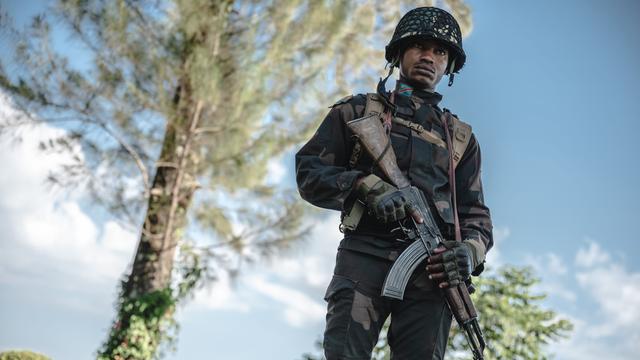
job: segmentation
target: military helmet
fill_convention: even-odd
[[[385,57],[388,62],[394,65],[400,65],[395,62],[400,50],[410,41],[419,38],[435,39],[444,43],[450,48],[454,56],[450,56],[448,71],[450,70],[451,62],[455,60],[452,72],[458,72],[463,66],[466,60],[466,56],[462,46],[462,35],[459,25],[452,15],[446,11],[435,7],[421,7],[412,10],[405,14],[400,20],[389,43],[386,47]]]

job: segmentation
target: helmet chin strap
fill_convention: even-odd
[[[389,70],[388,74],[383,80],[381,77],[377,86],[377,92],[387,107],[395,114],[396,107],[393,102],[388,96],[386,92],[386,83],[388,79],[393,73],[394,69],[394,65],[389,66]],[[387,66],[390,65],[388,62]]]
[[[382,92],[382,93],[386,92],[386,87],[385,89],[386,82],[391,75],[393,74],[394,68],[394,64],[388,63],[385,66],[385,70],[388,66],[389,68],[388,73],[386,77],[384,79],[380,78],[377,89],[379,93]]]
[[[455,57],[452,61],[448,71],[449,75],[449,80],[448,85],[450,88],[453,84],[454,80],[455,73],[454,75],[455,61],[456,60]]]

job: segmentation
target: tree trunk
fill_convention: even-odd
[[[179,124],[168,124],[159,163],[163,166],[158,166],[150,193],[150,197],[143,227],[131,272],[125,284],[123,295],[128,298],[136,297],[156,291],[163,290],[170,286],[175,252],[179,240],[176,231],[185,225],[187,210],[196,189],[193,176],[189,172],[191,147],[202,109],[202,103],[198,102],[191,110],[190,120],[180,122],[183,126],[178,128]]]

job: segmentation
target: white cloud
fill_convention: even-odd
[[[277,303],[287,324],[297,328],[323,319],[326,311],[321,295],[331,279],[338,243],[341,237],[338,227],[337,212],[336,216],[326,217],[323,221],[318,221],[306,242],[299,244],[297,248],[279,257],[269,264],[256,265],[244,270],[234,284],[226,273],[221,272],[218,280],[207,289],[198,292],[193,303],[204,309],[222,311],[235,311],[246,312],[267,306],[264,300],[265,296]],[[268,282],[265,277],[274,279]]]
[[[552,252],[547,252],[546,254],[540,255],[535,255],[529,254],[525,255],[525,263],[534,268],[537,274],[557,277],[567,275],[568,271],[567,265],[567,261],[557,254]]]
[[[537,255],[527,254],[524,259],[525,264],[530,266],[534,269],[536,276],[541,277],[541,282],[536,285],[536,290],[541,293],[546,294],[550,297],[557,298],[573,303],[577,302],[577,294],[566,284],[571,281],[568,275],[568,262],[556,253],[549,252],[542,255]]]
[[[547,264],[548,265],[547,270],[550,273],[554,275],[566,275],[568,270],[564,260],[558,255],[554,253],[548,253],[546,256],[548,261]]]
[[[338,230],[339,218],[337,213],[333,213],[328,216],[313,217],[308,220],[314,223],[314,228],[307,241],[300,243],[292,250],[267,264],[263,264],[258,267],[253,266],[244,270],[234,284],[226,273],[221,272],[218,280],[207,289],[198,291],[193,304],[205,309],[220,311],[233,311],[246,312],[258,309],[262,309],[266,306],[264,300],[265,296],[282,306],[282,314],[285,322],[294,327],[301,327],[313,322],[322,321],[326,311],[322,295],[332,276],[337,247],[342,235]],[[267,282],[266,277],[272,280]]]
[[[343,236],[338,230],[339,222],[339,216],[337,212],[331,212],[322,216],[309,219],[313,224],[313,230],[306,242],[302,244],[298,245],[298,251],[294,251],[290,254],[278,259],[271,264],[270,268],[275,276],[283,281],[295,284],[295,286],[304,284],[314,288],[323,290],[328,284],[332,276],[335,263],[335,258],[339,242]]]
[[[69,162],[71,154],[45,154],[38,149],[39,142],[49,138],[64,135],[64,130],[41,125],[21,129],[22,140],[14,143],[10,135],[0,138],[0,163],[4,164],[0,178],[0,267],[0,285],[8,283],[25,287],[45,286],[49,292],[46,296],[50,301],[67,303],[71,306],[77,306],[73,299],[80,298],[80,293],[90,297],[85,297],[86,308],[91,308],[97,311],[105,311],[100,306],[105,304],[110,308],[119,277],[125,270],[135,248],[136,236],[111,220],[98,226],[81,206],[82,194],[78,193],[62,196],[45,188],[44,180],[52,168]],[[0,114],[6,116],[13,112],[4,98],[0,98]],[[79,147],[72,151],[82,159],[82,154]]]
[[[610,261],[610,255],[601,249],[599,245],[593,240],[587,239],[590,246],[586,249],[581,248],[577,253],[575,259],[576,265],[587,268],[590,267],[605,264]]]
[[[563,314],[563,318],[568,318],[575,326],[570,338],[551,345],[550,350],[557,354],[558,359],[574,360],[581,359],[636,359],[640,349],[640,289],[640,273],[631,271],[593,240],[589,240],[588,245],[577,250],[574,262],[575,267],[569,272],[573,275],[568,280],[573,281],[584,295],[579,298],[581,309],[575,308],[570,312],[574,315]],[[595,309],[586,311],[589,302],[595,303]]]
[[[230,277],[226,272],[221,271],[218,276],[216,282],[196,292],[193,304],[194,305],[207,309],[216,310],[225,310],[243,312],[247,312],[251,310],[250,300],[244,299],[237,291],[239,286],[234,286]]]
[[[323,319],[326,310],[324,305],[314,300],[306,294],[298,290],[267,281],[263,277],[255,276],[248,279],[248,285],[252,288],[264,295],[284,305],[284,315],[287,322],[294,327],[303,327],[309,323],[318,322]]]
[[[290,325],[297,328],[322,321],[326,312],[325,304],[322,299],[322,295],[332,276],[337,247],[343,235],[338,231],[339,217],[337,212],[332,212],[309,218],[309,222],[313,223],[314,227],[308,238],[286,254],[259,268],[246,269],[238,280],[237,287],[233,289],[223,285],[223,290],[219,291],[217,300],[210,300],[209,308],[240,310],[244,309],[233,309],[238,303],[247,307],[243,310],[258,308],[265,308],[264,297],[271,299],[282,306],[282,315],[285,322]],[[217,289],[219,284],[214,285]]]
[[[576,274],[577,283],[600,305],[601,314],[604,321],[590,330],[594,337],[614,335],[622,332],[640,337],[640,273],[630,272],[621,265],[612,261],[604,261],[598,260],[597,264],[579,270]],[[605,258],[609,259],[610,255],[599,248],[597,244],[591,242],[589,250],[593,249],[598,250],[602,255],[597,259]],[[576,261],[578,265],[582,266],[587,263],[578,257]],[[587,259],[592,260],[593,256],[589,255]]]
[[[337,212],[309,218],[315,226],[307,241],[298,244],[295,249],[267,264],[245,268],[235,283],[222,271],[219,278],[209,289],[198,291],[194,300],[194,305],[207,310],[248,312],[263,309],[270,306],[265,301],[265,297],[278,304],[284,322],[295,328],[320,323],[324,317],[326,310],[322,295],[332,276],[337,247],[342,235],[338,230],[339,217]]]
[[[612,349],[602,345],[602,343],[597,341],[588,340],[585,332],[589,327],[589,323],[582,319],[563,313],[558,313],[559,317],[570,321],[574,327],[570,337],[558,341],[551,344],[548,348],[549,352],[555,355],[555,358],[561,360],[578,360],[601,359],[618,359],[623,360],[625,357],[620,357],[612,356]]]
[[[576,293],[568,288],[566,285],[560,282],[544,281],[535,288],[541,293],[546,294],[552,297],[556,297],[568,302],[572,303],[576,303],[578,297]]]

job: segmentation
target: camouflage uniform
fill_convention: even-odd
[[[371,351],[377,340],[380,329],[389,313],[393,314],[389,340],[395,359],[424,359],[443,354],[451,319],[451,315],[441,293],[427,277],[425,271],[416,271],[402,301],[390,300],[379,296],[384,278],[392,263],[407,245],[393,229],[397,225],[383,224],[367,213],[354,231],[347,231],[339,247],[334,276],[326,294],[329,307],[325,337],[326,358],[369,359]],[[303,198],[316,206],[342,211],[343,216],[355,200],[352,191],[355,179],[372,172],[383,178],[384,176],[377,167],[372,168],[373,160],[364,152],[354,168],[348,167],[355,141],[344,122],[363,116],[366,97],[359,95],[335,104],[314,136],[296,155],[296,168],[299,191]],[[446,148],[413,135],[408,127],[394,123],[391,132],[392,145],[400,168],[407,174],[413,184],[424,191],[441,230],[446,238],[453,238],[453,217],[448,179],[448,152]],[[492,228],[489,210],[484,204],[480,173],[480,150],[476,139],[473,135],[466,151],[456,170],[458,208],[463,238],[473,242],[485,252],[492,246]],[[427,130],[434,130],[444,140],[444,130],[440,118],[441,110],[436,106],[441,99],[439,94],[414,90],[412,96],[397,96],[398,116],[421,125]]]
[[[333,278],[327,290],[325,299],[328,303],[327,322],[324,339],[325,356],[329,359],[369,359],[386,318],[391,314],[391,324],[388,339],[393,359],[439,359],[443,357],[451,321],[451,315],[442,293],[428,277],[422,264],[412,276],[402,301],[380,297],[384,279],[394,260],[409,245],[394,229],[398,225],[380,223],[371,215],[365,214],[354,231],[346,231],[339,246]],[[366,95],[358,95],[341,100],[335,104],[314,135],[296,154],[296,167],[298,188],[302,198],[316,206],[341,211],[344,218],[356,200],[354,188],[356,179],[372,173],[385,179],[379,168],[373,166],[374,160],[364,151],[352,168],[350,162],[356,140],[346,125],[347,121],[364,116]],[[440,141],[429,142],[401,124],[393,122],[390,136],[399,167],[418,188],[423,191],[444,237],[454,239],[454,220],[448,172],[449,160],[443,125],[440,119],[442,111],[437,105],[441,99],[441,94],[412,89],[407,90],[405,85],[398,81],[403,91],[396,91],[397,117],[419,124],[438,135]],[[480,148],[473,134],[470,142],[455,171],[456,177],[457,202],[462,238],[470,243],[483,256],[492,245],[492,227],[489,210],[484,203],[480,174]],[[482,263],[473,273],[478,274],[483,268]]]

